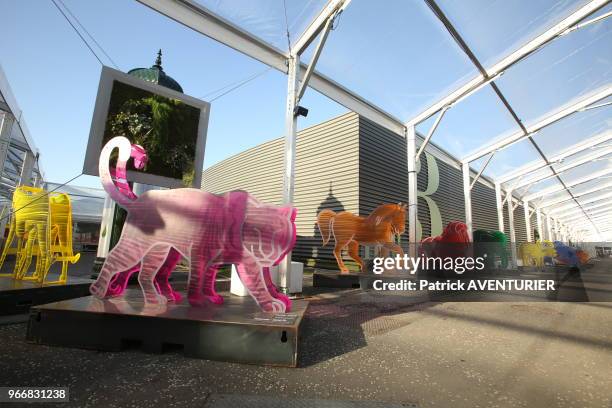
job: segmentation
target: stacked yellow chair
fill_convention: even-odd
[[[16,257],[15,267],[12,274],[6,273],[0,276],[11,276],[16,279],[36,281],[40,283],[45,283],[51,265],[57,261],[62,262],[62,271],[58,280],[50,283],[66,284],[68,262],[75,263],[80,258],[80,254],[74,254],[72,248],[72,226],[70,198],[66,195],[58,193],[49,195],[44,189],[26,186],[20,186],[15,191],[12,204],[13,211],[8,236],[0,260],[0,268],[4,262],[8,254],[14,253]],[[35,272],[29,277],[28,273],[34,254],[37,258]],[[12,248],[13,240],[17,238],[16,248]]]
[[[534,243],[524,243],[520,246],[519,251],[524,266],[531,266],[542,267],[544,264],[544,257],[554,257],[558,255],[552,242],[546,240],[544,241],[537,241]]]
[[[72,246],[72,211],[70,199],[67,194],[59,193],[53,193],[49,199],[51,228],[51,238],[50,245],[53,258],[53,262],[62,262],[62,268],[60,277],[57,283],[65,283],[67,279],[68,263],[74,264],[79,260],[80,254],[74,254]]]

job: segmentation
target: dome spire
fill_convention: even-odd
[[[154,65],[149,68],[135,68],[129,71],[128,74],[149,82],[155,83],[178,92],[183,93],[183,90],[179,83],[171,77],[165,73],[162,67],[162,50],[159,49]]]
[[[155,62],[154,67],[158,67],[160,70],[164,70],[162,68],[162,58],[161,60],[162,55],[162,51],[160,48],[157,54],[157,57]]]

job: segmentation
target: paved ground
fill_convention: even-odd
[[[31,345],[24,342],[25,324],[0,325],[0,385],[45,385],[70,386],[72,407],[207,406],[221,394],[336,400],[374,401],[411,404],[423,407],[612,407],[612,303],[437,303],[418,296],[412,298],[357,290],[319,291],[307,289],[311,305],[304,323],[299,369],[271,368],[188,359],[177,353],[153,355],[134,350],[117,353],[100,352]]]

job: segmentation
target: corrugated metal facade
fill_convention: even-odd
[[[298,132],[296,154],[295,205],[298,209],[297,225],[298,239],[293,255],[294,259],[324,267],[332,267],[336,264],[331,252],[332,244],[321,249],[321,238],[315,223],[317,213],[324,208],[340,211],[344,210],[366,215],[382,203],[407,201],[406,143],[404,138],[354,113],[347,114]],[[237,189],[247,190],[263,201],[280,205],[282,201],[283,139],[279,138],[250,149],[212,166],[204,171],[202,189],[216,193]],[[464,202],[461,170],[453,158],[444,154],[432,146],[420,161],[418,177],[419,201],[419,217],[423,237],[431,235],[433,219],[434,229],[451,221],[464,221]],[[472,192],[474,229],[498,229],[494,187],[490,183],[478,181]],[[514,213],[517,243],[525,242],[526,237],[523,207],[518,205]],[[508,225],[507,210],[504,210],[505,225]],[[435,221],[438,210],[441,218]],[[535,229],[535,215],[531,226]],[[402,241],[407,242],[406,233]]]
[[[361,215],[366,215],[379,205],[386,202],[407,202],[407,182],[406,143],[404,137],[379,126],[366,118],[360,118],[360,166],[359,170],[360,184],[360,196],[359,207]],[[465,213],[462,172],[458,164],[452,165],[453,159],[433,149],[426,148],[430,156],[429,160],[423,155],[418,166],[418,189],[423,195],[428,189],[430,174],[429,164],[433,160],[437,169],[437,186],[432,194],[427,194],[435,203],[439,210],[443,226],[452,221],[464,221]],[[497,230],[498,226],[494,188],[489,183],[477,182],[472,192],[473,229]],[[419,219],[422,229],[422,237],[431,236],[431,225],[432,215],[427,201],[421,196],[418,205]],[[515,225],[517,242],[524,242],[526,237],[523,207],[519,206],[515,211]],[[505,225],[508,225],[507,215]]]

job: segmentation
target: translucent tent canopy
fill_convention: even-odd
[[[432,133],[431,142],[472,167],[516,197],[549,206],[541,208],[549,212],[556,205],[574,205],[580,212],[585,200],[596,198],[597,191],[590,193],[612,165],[607,149],[612,145],[612,7],[609,0],[539,0],[524,2],[473,0],[374,1],[364,0],[255,0],[247,2],[236,0],[181,0],[168,5],[155,0],[138,1],[192,28],[281,71],[287,72],[288,61],[299,54],[304,72],[313,57],[317,57],[314,72],[308,85],[347,107],[397,132],[412,126],[422,135]],[[583,210],[584,218],[574,224],[585,226],[594,237],[602,221],[595,226]],[[599,181],[588,180],[589,175],[599,175]],[[328,34],[323,27],[329,20],[331,29]],[[320,39],[322,52],[317,53]]]
[[[3,125],[4,118],[12,118],[6,123],[10,123],[10,137],[8,137],[8,147],[0,179],[0,207],[4,208],[8,205],[10,205],[15,187],[20,183],[25,160],[27,155],[34,159],[37,155],[38,151],[30,134],[21,110],[13,94],[7,79],[1,67],[0,68],[0,125]],[[32,169],[31,178],[37,185],[43,182],[43,173],[38,160],[32,160]]]

